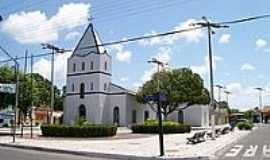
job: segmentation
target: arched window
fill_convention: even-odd
[[[83,72],[85,69],[85,62],[82,62],[82,65],[81,68]]]
[[[105,62],[104,64],[105,72],[107,69],[107,62]]]
[[[132,123],[137,123],[137,114],[136,110],[133,110],[132,113]]]
[[[104,91],[108,90],[107,89],[107,83],[104,83]]]
[[[184,115],[182,110],[178,111],[178,121],[179,123],[183,123],[184,121]]]
[[[93,70],[94,66],[94,62],[92,60],[90,63],[90,70]]]
[[[73,83],[72,85],[72,92],[76,91],[75,90],[75,87]]]
[[[119,125],[120,119],[119,107],[117,105],[115,108],[114,106],[113,113],[113,123],[117,125]]]
[[[80,118],[84,118],[85,120],[86,116],[86,109],[84,105],[83,104],[79,106],[79,116]]]
[[[144,111],[144,121],[148,120],[149,118],[149,111]]]
[[[93,90],[94,89],[94,85],[92,81],[90,84],[90,90]]]
[[[82,83],[80,85],[80,98],[84,98],[85,90],[85,85],[86,84]]]
[[[73,63],[73,72],[76,72],[76,65],[77,64]]]

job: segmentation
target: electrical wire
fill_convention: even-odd
[[[87,46],[79,48],[76,49],[78,50],[83,50],[87,49],[92,48],[103,46],[107,46],[119,44],[124,43],[137,41],[145,39],[149,39],[159,37],[169,36],[170,35],[193,31],[198,29],[205,28],[200,26],[198,27],[192,27],[185,29],[178,30],[172,31],[156,34],[154,34],[142,36],[137,37],[129,38],[123,40],[108,42],[96,45]],[[42,54],[35,55],[32,57],[41,57],[49,55],[55,53],[46,53]],[[18,60],[26,58],[30,58],[30,56],[26,57],[22,57],[12,58]],[[0,63],[4,63],[13,60],[11,59],[6,59],[8,60],[4,60],[0,61]],[[65,49],[66,53],[67,52],[73,51],[70,49]]]

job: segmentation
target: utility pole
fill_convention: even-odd
[[[26,81],[27,66],[28,51],[27,49],[25,52],[24,70],[23,75],[23,80],[25,84]],[[21,137],[23,137],[24,127],[24,123],[23,119],[24,121],[24,116],[22,110],[20,110],[19,114],[20,116],[19,121],[21,125]],[[23,102],[25,100],[25,92],[23,92],[24,94],[21,96],[23,96],[22,98]],[[23,89],[26,90],[26,88]]]
[[[42,49],[50,49],[52,51],[51,55],[52,53],[51,60],[51,96],[50,109],[51,113],[50,111],[50,115],[49,117],[49,113],[47,109],[47,123],[52,124],[53,122],[53,115],[55,99],[54,86],[54,65],[55,61],[54,63],[55,55],[57,53],[63,53],[67,51],[63,49],[62,49],[51,44],[45,43],[40,44],[42,45]]]
[[[15,58],[11,56],[7,50],[6,50],[1,46],[0,45],[0,50],[8,56],[14,63],[14,65],[16,84],[15,101],[15,105],[13,109],[14,111],[13,133],[13,143],[15,143],[16,139],[16,127],[17,125],[16,126],[17,116],[17,110],[19,103],[19,73],[18,75],[19,69],[19,64],[17,60],[17,57],[15,57]]]
[[[263,123],[263,115],[262,111],[263,107],[262,96],[262,92],[265,90],[263,88],[259,87],[255,88],[254,89],[258,91],[259,95],[258,97],[259,99],[259,107],[261,112],[260,115],[260,122]]]
[[[159,130],[159,136],[160,152],[160,156],[164,156],[165,152],[164,154],[164,140],[163,136],[164,134],[162,122],[162,113],[160,103],[160,81],[158,76],[157,85],[158,100],[157,105],[158,110]],[[148,63],[158,64],[157,65],[157,73],[160,73],[160,67],[164,68],[164,65],[168,65],[164,63],[156,59],[157,58],[152,58],[152,60],[149,60]]]
[[[212,45],[212,34],[216,33],[211,29],[214,28],[228,28],[229,26],[222,25],[215,23],[209,21],[206,17],[202,17],[203,22],[194,23],[190,24],[193,26],[197,26],[206,27],[208,31],[208,40],[209,64],[210,88],[210,99],[211,117],[212,134],[212,138],[215,139],[215,108],[216,110],[214,99],[214,83],[213,66],[213,62]]]
[[[30,94],[31,98],[31,102],[30,115],[30,137],[33,138],[33,116],[32,118],[33,110],[33,56],[31,53],[31,96]]]

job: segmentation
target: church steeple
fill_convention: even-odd
[[[90,23],[87,27],[87,28],[84,33],[82,37],[76,47],[73,53],[73,57],[74,55],[79,56],[84,56],[91,53],[102,54],[107,52],[103,46],[99,46],[102,44],[100,39],[96,31],[95,31],[92,23]]]

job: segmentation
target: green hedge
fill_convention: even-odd
[[[85,125],[81,126],[73,125],[42,125],[41,128],[42,134],[43,136],[54,137],[103,137],[112,136],[116,135],[117,127],[112,125]]]
[[[173,133],[189,133],[191,131],[191,127],[188,125],[184,125],[177,122],[169,121],[163,121],[163,127],[164,133],[168,134]],[[133,133],[144,133],[151,134],[158,133],[159,131],[159,129],[157,121],[153,121],[147,122],[147,121],[143,124],[137,125],[133,125],[131,128]]]
[[[247,122],[241,122],[237,123],[236,127],[237,126],[239,130],[250,130],[255,126],[251,123]]]

